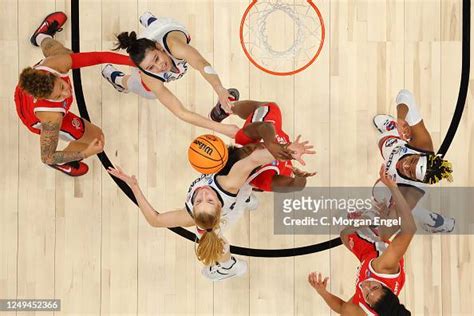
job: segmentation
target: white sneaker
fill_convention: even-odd
[[[150,11],[146,11],[140,16],[139,20],[141,24],[145,27],[148,27],[148,20],[151,18],[156,18]]]
[[[384,133],[388,131],[390,131],[396,128],[396,121],[394,117],[390,115],[380,114],[373,117],[373,123],[380,133]]]
[[[453,218],[446,218],[444,217],[440,214],[432,212],[430,215],[434,222],[433,225],[426,223],[422,223],[422,227],[426,232],[433,233],[449,233],[453,231],[455,227],[455,219]]]
[[[401,90],[400,90],[395,100],[397,105],[400,104],[405,104],[407,105],[416,107],[416,103],[414,95],[409,90],[403,89]]]
[[[222,266],[218,263],[212,266],[207,266],[202,269],[202,275],[211,280],[212,281],[219,281],[239,276],[241,276],[246,273],[247,269],[247,264],[245,261],[239,260],[232,256],[231,259],[232,262],[230,266],[226,268]]]
[[[246,199],[245,204],[246,210],[251,211],[253,211],[257,209],[259,205],[259,203],[258,198],[253,194],[255,193],[251,193],[251,194],[247,200]]]
[[[128,91],[121,85],[116,83],[115,81],[117,77],[121,77],[125,76],[125,74],[119,70],[115,68],[112,64],[107,64],[102,70],[102,76],[119,92],[123,92],[128,93]]]

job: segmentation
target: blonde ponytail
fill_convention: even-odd
[[[218,234],[220,219],[221,207],[217,206],[215,212],[207,213],[209,212],[200,212],[195,217],[195,221],[197,226],[205,230],[198,242],[198,245],[196,251],[197,258],[206,265],[213,265],[217,263],[223,254],[225,242]]]

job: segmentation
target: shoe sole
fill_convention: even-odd
[[[235,101],[239,101],[240,97],[240,92],[235,88],[229,88],[228,90],[229,94],[230,94],[235,97]],[[231,93],[234,92],[235,94],[235,96]]]
[[[231,88],[227,89],[228,93],[236,100],[234,100],[231,102],[239,101],[240,97],[240,92],[235,88]],[[210,113],[209,111],[208,118],[211,120],[218,123],[222,123],[223,120],[227,118],[230,114],[227,115],[227,116],[220,120],[216,120],[212,119],[211,114],[213,110],[212,109]],[[219,99],[213,109],[220,104]],[[234,93],[235,95],[231,94]]]
[[[62,172],[62,173],[67,175],[71,177],[76,177],[85,176],[83,175],[87,174],[87,172],[83,174],[79,175],[73,175],[62,170],[49,165],[47,165],[55,170]]]
[[[375,122],[375,118],[380,115],[382,115],[380,114],[378,115],[376,115],[373,119],[372,121],[374,126],[380,133],[384,133],[385,131],[380,130],[378,126],[377,126]],[[388,115],[386,116],[390,116],[392,115]],[[393,118],[394,120],[396,119],[394,118]]]
[[[101,73],[102,77],[106,80],[113,86],[116,91],[120,92],[124,92],[125,90],[126,89],[119,90],[121,89],[120,87],[117,89],[114,83],[109,80],[109,79],[103,72],[102,70]],[[103,70],[109,65],[112,65],[110,64],[109,64],[105,66]]]
[[[451,230],[447,231],[447,233],[449,233],[453,232],[455,228],[456,221],[453,217],[453,226]]]
[[[375,121],[375,117],[379,116],[378,115],[374,117],[372,121],[375,128],[381,133],[383,133],[383,131],[379,129],[380,128],[376,125]]]
[[[142,16],[146,13],[150,13],[152,15],[156,18],[157,17],[153,15],[150,11],[147,11],[143,13],[139,18],[139,22],[142,26],[146,28],[147,26],[143,24],[141,20],[141,16]]]
[[[32,37],[31,35],[30,40],[31,44],[37,47],[39,47],[38,43],[37,45],[35,38],[34,40],[35,35],[42,26],[45,20],[46,20],[53,15],[58,14],[56,13],[61,13],[65,14],[65,13],[61,11],[57,11],[50,14],[43,19],[42,22],[38,28],[34,31]],[[66,18],[65,23],[67,20],[67,15]],[[61,25],[60,28],[62,27]]]
[[[231,275],[218,279],[213,279],[210,281],[215,282],[226,280],[229,279],[236,277],[239,277],[245,274],[247,270],[246,271],[238,273]]]

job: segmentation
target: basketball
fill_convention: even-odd
[[[216,173],[224,167],[228,159],[228,149],[224,142],[219,137],[208,134],[206,135],[202,135],[193,140],[188,149],[188,159],[192,167],[197,171],[203,174],[207,174]]]

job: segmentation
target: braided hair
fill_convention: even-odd
[[[452,171],[453,173],[452,165],[449,161],[445,160],[439,155],[429,154],[427,157],[427,169],[426,174],[423,180],[424,183],[433,184],[437,184],[441,179],[446,179],[450,182],[454,181],[453,180]]]
[[[383,291],[382,295],[375,304],[370,307],[374,310],[381,316],[411,316],[411,312],[406,309],[404,305],[400,303],[399,299],[387,286],[382,286],[382,291]]]
[[[156,49],[156,43],[149,39],[143,38],[137,39],[137,33],[133,31],[131,32],[122,32],[116,36],[117,41],[113,50],[125,49],[134,63],[138,66],[144,60],[147,50],[152,50]]]

